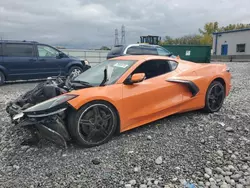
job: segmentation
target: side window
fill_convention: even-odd
[[[129,47],[127,50],[126,54],[133,55],[141,55],[142,53],[142,51],[140,47],[138,46],[131,46],[133,47]]]
[[[5,44],[4,52],[4,56],[17,57],[32,57],[34,54],[33,49],[33,45],[29,44],[7,44],[9,43]]]
[[[177,62],[173,61],[168,61],[170,66],[171,70],[175,70],[177,68],[178,64]]]
[[[142,54],[147,55],[158,55],[156,48],[142,48]]]
[[[166,50],[162,48],[157,48],[158,55],[165,56],[166,56],[171,52],[169,52]]]
[[[44,45],[37,45],[38,51],[39,58],[40,57],[58,57],[56,56],[60,53],[58,51],[48,46]]]
[[[171,71],[171,67],[169,65],[168,61],[164,60],[151,60],[143,63],[136,68],[132,74],[137,73],[145,73],[146,79],[148,79],[165,74]]]

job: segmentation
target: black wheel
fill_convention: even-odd
[[[70,68],[68,74],[69,76],[73,75],[73,77],[75,77],[82,73],[83,71],[84,70],[80,67],[78,66],[74,66]]]
[[[3,85],[5,82],[5,76],[0,70],[0,85]]]
[[[68,125],[68,129],[73,139],[77,140],[77,143],[85,147],[91,147],[100,145],[110,140],[114,134],[118,125],[118,116],[116,111],[109,103],[102,101],[94,101],[96,102],[91,102],[83,106],[80,110],[69,113]]]
[[[208,88],[206,95],[205,104],[205,108],[203,109],[207,112],[211,113],[219,111],[223,104],[225,96],[225,89],[222,83],[217,81],[213,81]]]

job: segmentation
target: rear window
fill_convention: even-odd
[[[5,44],[4,51],[4,56],[19,57],[29,57],[33,56],[33,45],[27,44]]]
[[[142,49],[142,53],[146,55],[158,55],[156,48],[151,48],[143,47]]]
[[[133,46],[128,48],[126,53],[130,55],[141,55],[142,54],[142,50],[141,47],[137,46]]]
[[[109,53],[111,55],[120,55],[122,53],[123,47],[124,46],[117,46],[113,47]]]

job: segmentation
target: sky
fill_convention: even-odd
[[[58,0],[0,0],[0,38],[11,40],[32,40],[45,43],[56,46],[64,46],[70,48],[83,48],[87,49],[94,48],[99,48],[103,46],[113,47],[115,39],[115,29],[117,28],[119,32],[119,42],[121,39],[121,25],[125,26],[125,34],[126,44],[139,42],[141,35],[155,35],[163,37],[167,35],[173,37],[179,37],[185,35],[194,34],[198,33],[198,29],[203,27],[206,22],[218,21],[220,26],[238,23],[250,24],[250,13],[249,9],[250,5],[250,0],[153,0]]]

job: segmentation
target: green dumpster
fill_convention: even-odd
[[[162,45],[162,47],[163,47],[177,56],[179,55],[181,59],[189,61],[191,61],[199,63],[210,63],[211,57],[211,46],[207,45]]]

